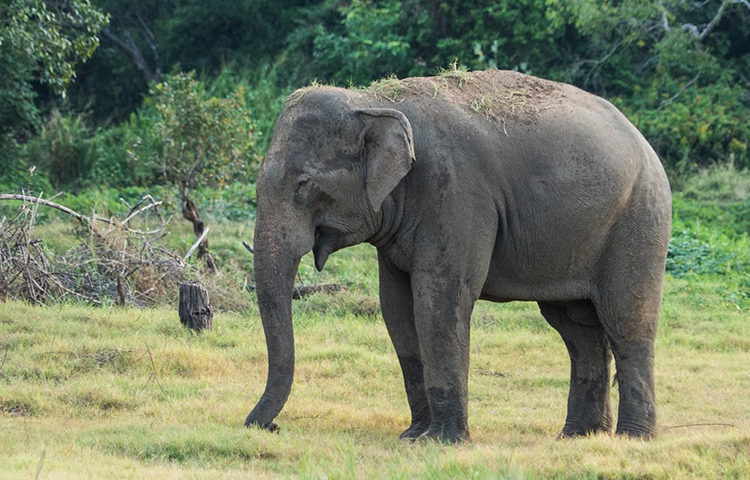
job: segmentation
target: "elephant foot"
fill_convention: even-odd
[[[253,422],[247,421],[245,423],[245,427],[251,428],[254,427],[271,432],[276,433],[280,432],[280,427],[276,423],[272,422],[265,424],[261,424]]]
[[[656,414],[653,402],[648,402],[641,399],[646,395],[639,395],[633,394],[629,397],[621,394],[621,398],[616,431],[616,435],[647,440],[654,436],[656,428]],[[621,386],[621,393],[623,389]]]
[[[615,434],[619,436],[624,436],[637,439],[650,440],[654,435],[654,427],[646,424],[634,422],[618,422],[618,425]]]
[[[460,443],[470,441],[470,437],[468,429],[464,427],[460,427],[453,422],[446,424],[437,424],[433,422],[428,430],[418,437],[417,441],[423,442],[428,441],[434,441],[445,444],[449,444]]]
[[[567,426],[557,435],[556,439],[560,440],[563,439],[573,438],[591,435],[602,433],[611,434],[611,427],[581,428],[570,428]]]
[[[612,423],[609,417],[605,417],[596,421],[580,422],[568,420],[560,433],[558,434],[557,439],[573,438],[578,437],[601,433],[611,434]]]
[[[412,421],[411,425],[404,431],[400,434],[399,438],[402,439],[413,441],[428,431],[430,424],[430,420],[423,420],[421,421]]]

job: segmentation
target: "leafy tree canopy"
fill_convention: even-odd
[[[0,5],[0,134],[13,133],[33,123],[36,113],[36,108],[33,102],[35,95],[35,82],[49,87],[55,94],[64,96],[67,86],[75,75],[75,65],[80,60],[85,60],[91,56],[98,44],[98,33],[107,22],[107,16],[91,5],[89,0],[46,1],[42,0],[4,0]]]

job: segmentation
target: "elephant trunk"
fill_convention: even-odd
[[[258,221],[254,242],[255,252],[254,256],[257,298],[266,340],[268,356],[268,375],[264,393],[245,421],[245,426],[258,426],[274,431],[277,427],[272,421],[282,409],[289,395],[293,380],[295,358],[294,353],[294,342],[291,309],[291,300],[295,276],[299,264],[300,258],[283,246],[282,235]]]

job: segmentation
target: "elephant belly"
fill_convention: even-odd
[[[600,224],[592,225],[588,220],[578,221],[574,218],[568,220],[567,225],[559,225],[551,231],[526,224],[524,231],[532,234],[516,240],[501,237],[493,252],[480,298],[493,301],[527,300],[532,301],[563,301],[589,299],[596,290],[595,283],[598,261],[607,241],[607,228]],[[549,225],[556,222],[550,218],[543,223]],[[589,219],[598,218],[593,215],[584,218]]]
[[[496,302],[523,301],[563,302],[590,299],[594,289],[592,283],[580,280],[541,281],[525,282],[517,279],[499,278],[488,279],[478,299]]]

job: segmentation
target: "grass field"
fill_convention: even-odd
[[[478,304],[473,317],[469,412],[472,442],[460,445],[410,444],[397,439],[410,420],[398,364],[378,310],[375,249],[363,245],[334,254],[322,274],[315,274],[311,258],[303,259],[299,278],[308,283],[340,283],[349,289],[333,295],[314,295],[293,303],[298,365],[291,398],[277,420],[282,429],[278,435],[241,426],[265,386],[266,350],[254,297],[241,286],[252,279],[252,260],[239,241],[252,238],[250,227],[237,222],[212,221],[212,251],[223,273],[220,280],[210,282],[212,298],[223,310],[214,317],[214,330],[197,336],[181,327],[174,305],[145,309],[95,308],[70,303],[39,307],[16,301],[0,302],[0,479],[166,478],[428,478],[750,478],[750,196],[750,174],[729,169],[689,179],[675,197],[675,218],[656,355],[658,436],[650,442],[605,436],[556,441],[565,417],[569,364],[564,344],[531,303]],[[40,225],[38,233],[53,251],[74,245],[69,223]],[[170,247],[185,252],[194,239],[187,225],[175,223],[170,233]],[[617,386],[612,387],[613,407],[617,404]]]
[[[564,420],[568,381],[568,358],[561,339],[543,320],[533,303],[478,304],[474,317],[470,382],[471,443],[456,446],[414,445],[396,439],[409,420],[397,360],[376,309],[373,248],[362,246],[335,255],[331,269],[360,288],[332,296],[314,296],[294,303],[297,359],[296,379],[290,400],[277,420],[282,430],[277,434],[242,428],[243,419],[262,391],[265,380],[265,347],[259,318],[250,307],[245,314],[217,314],[214,330],[198,336],[182,328],[174,309],[98,309],[73,305],[34,307],[18,302],[0,303],[0,478],[665,478],[750,478],[750,326],[747,313],[722,297],[718,284],[668,278],[657,347],[658,438],[648,442],[603,436],[563,441],[553,440]]]

